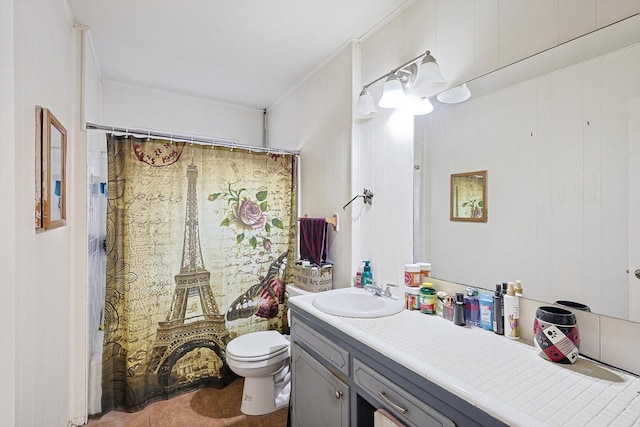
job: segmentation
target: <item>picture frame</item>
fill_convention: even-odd
[[[450,201],[450,221],[479,222],[487,222],[487,170],[481,171],[451,174]]]
[[[49,109],[42,107],[36,106],[36,229],[41,231],[57,228],[66,225],[66,169],[67,147],[67,132],[65,128]]]

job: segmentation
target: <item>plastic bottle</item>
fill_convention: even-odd
[[[420,270],[420,283],[423,283],[428,281],[430,276],[431,268],[431,263],[422,262],[418,263]]]
[[[356,273],[355,280],[355,287],[360,288],[364,287],[363,286],[362,283],[362,274],[364,270],[364,264],[365,263],[361,262]]]
[[[514,286],[514,291],[516,296],[521,297],[523,296],[523,292],[522,283],[520,280],[516,280]]]
[[[427,314],[435,314],[436,296],[436,291],[433,287],[433,283],[425,282],[420,289],[420,312]]]
[[[479,326],[479,302],[477,297],[478,293],[477,289],[471,287],[467,287],[466,290],[467,295],[464,299],[465,307],[465,320],[467,325],[474,326]]]
[[[504,314],[503,316],[504,302],[502,292],[502,284],[496,284],[496,289],[493,296],[493,332],[500,335],[504,335]]]
[[[443,304],[443,318],[447,319],[447,320],[451,321],[453,320],[455,304],[455,297],[453,296],[447,296],[444,301]]]
[[[520,339],[519,311],[519,298],[515,295],[514,284],[513,282],[508,282],[507,294],[504,297],[504,334],[507,338],[514,339]]]
[[[417,264],[404,264],[404,282],[406,286],[413,287],[417,287],[419,288],[422,282],[421,279],[420,266]]]
[[[479,297],[479,302],[480,314],[479,323],[480,327],[489,331],[493,330],[493,298],[491,294],[485,293],[481,293]]]
[[[446,298],[448,295],[448,293],[444,291],[437,291],[436,294],[436,309],[435,314],[439,316],[444,317],[444,302]]]
[[[373,284],[373,278],[370,265],[370,260],[363,260],[364,266],[361,278],[362,287],[364,288],[365,286],[369,284]]]
[[[465,310],[464,295],[461,293],[455,293],[456,297],[453,316],[453,324],[460,326],[466,326],[465,317]]]

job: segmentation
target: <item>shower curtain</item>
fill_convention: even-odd
[[[295,156],[252,152],[243,150],[110,135],[108,139],[107,284],[105,308],[102,389],[102,412],[117,408],[135,411],[154,401],[204,386],[222,388],[235,378],[225,362],[226,344],[236,336],[258,330],[286,330],[285,284],[294,255],[295,241]]]

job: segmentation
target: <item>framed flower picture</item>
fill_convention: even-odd
[[[487,222],[487,171],[482,171],[453,174],[451,176],[451,188],[450,221]]]

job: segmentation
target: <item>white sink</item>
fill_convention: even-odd
[[[360,318],[371,318],[388,316],[398,313],[404,309],[404,300],[396,297],[385,297],[377,296],[361,288],[342,288],[318,293],[311,304],[317,309],[325,313],[338,316]]]

